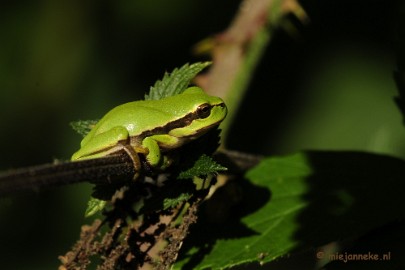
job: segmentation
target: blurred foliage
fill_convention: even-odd
[[[4,170],[11,168],[50,162],[55,158],[66,159],[77,149],[81,138],[70,128],[69,122],[81,119],[97,119],[110,108],[121,103],[141,98],[164,72],[197,59],[191,53],[192,46],[202,39],[220,32],[229,24],[237,9],[240,1],[187,0],[159,1],[47,1],[43,0],[0,3],[0,122],[2,126],[0,168]],[[307,26],[295,25],[299,29],[293,33],[280,29],[267,50],[230,134],[228,148],[264,154],[280,154],[307,149],[345,149],[370,151],[405,157],[405,133],[401,121],[401,116],[392,99],[397,94],[392,76],[395,66],[394,43],[399,13],[404,6],[403,1],[357,1],[339,0],[313,1],[300,1],[312,21]],[[20,194],[12,198],[0,198],[0,258],[5,269],[55,269],[58,264],[57,256],[67,251],[77,238],[91,185],[83,184],[46,191]]]
[[[298,31],[290,32],[281,29],[272,41],[263,59],[238,116],[238,120],[230,133],[239,135],[228,138],[229,148],[237,148],[244,151],[272,154],[292,153],[302,149],[335,149],[375,151],[405,157],[404,131],[401,121],[401,115],[393,100],[398,94],[392,73],[396,69],[394,45],[397,39],[397,33],[400,1],[385,2],[381,1],[328,1],[301,1],[310,19],[310,23],[306,26],[297,25]],[[253,130],[257,129],[255,118],[261,119],[260,132],[255,132],[255,140],[249,140]],[[244,143],[240,145],[241,138],[245,138]]]

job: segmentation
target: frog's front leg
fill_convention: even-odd
[[[153,135],[145,138],[142,142],[142,146],[147,149],[148,149],[148,153],[146,155],[146,159],[151,166],[154,167],[158,167],[163,164],[163,159],[161,151],[161,146],[166,146],[164,145],[171,146],[176,145],[178,141],[178,138],[171,136],[167,134],[160,134],[158,135]]]

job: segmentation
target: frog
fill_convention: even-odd
[[[200,137],[220,124],[227,115],[227,107],[221,98],[206,94],[201,87],[193,86],[179,94],[156,100],[141,100],[129,102],[115,107],[102,117],[80,143],[80,149],[72,155],[71,160],[76,161],[103,157],[116,154],[123,151],[127,153],[132,160],[136,173],[134,179],[138,177],[143,166],[139,156],[143,155],[149,168],[161,168],[165,166],[165,153],[171,150],[180,148],[184,145]]]

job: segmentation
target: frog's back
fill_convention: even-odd
[[[126,128],[131,136],[135,136],[147,130],[150,130],[163,125],[172,119],[173,115],[163,110],[157,106],[158,101],[135,101],[133,102],[126,103],[116,107],[107,113],[97,124],[94,128],[95,135],[105,132],[116,126],[122,126]]]
[[[196,107],[203,103],[209,102],[208,97],[200,88],[195,87],[187,89],[184,93],[159,100],[145,100],[130,102],[116,107],[107,113],[95,126],[82,142],[82,144],[86,144],[92,137],[105,132],[115,127],[120,126],[125,127],[128,131],[130,136],[137,136],[144,132],[157,128],[167,126],[170,122],[178,120],[182,118],[189,113],[195,111]],[[222,102],[220,99],[216,98],[217,99]]]

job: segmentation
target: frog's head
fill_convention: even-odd
[[[176,137],[193,139],[202,135],[211,129],[219,125],[225,117],[227,113],[227,109],[222,98],[207,95],[200,87],[190,87],[184,91],[181,95],[182,100],[181,104],[187,107],[182,109],[189,111],[182,119],[174,129],[170,130],[169,134]]]

